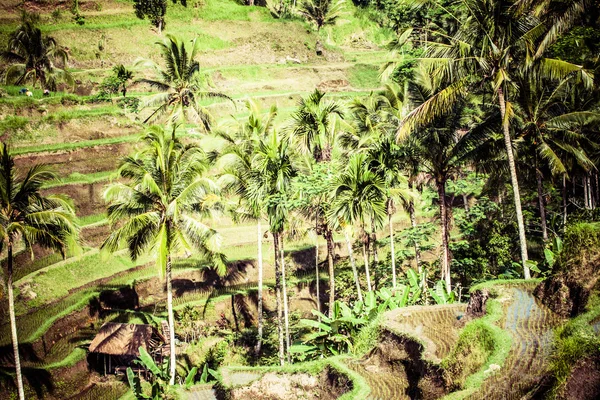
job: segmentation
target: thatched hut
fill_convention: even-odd
[[[111,373],[123,371],[129,366],[134,366],[132,362],[140,356],[139,348],[143,347],[156,361],[161,362],[163,357],[168,354],[168,349],[164,345],[165,341],[163,336],[151,325],[134,324],[127,324],[110,322],[106,322],[101,328],[89,346],[88,364],[106,375]]]

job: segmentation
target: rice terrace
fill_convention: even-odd
[[[2,0],[0,12],[0,399],[101,400],[155,399],[208,400],[600,399],[600,1],[584,0]]]

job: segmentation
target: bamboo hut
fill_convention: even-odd
[[[129,366],[138,371],[139,367],[132,362],[140,356],[139,348],[142,347],[158,362],[162,362],[162,358],[169,354],[168,347],[164,347],[165,339],[152,325],[132,324],[127,324],[110,322],[106,322],[101,328],[89,346],[88,364],[100,372],[104,371],[104,375],[115,373],[122,372]]]

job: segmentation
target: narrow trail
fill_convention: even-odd
[[[533,295],[526,288],[512,287],[510,301],[505,310],[505,316],[501,324],[501,328],[509,332],[513,338],[513,343],[504,365],[496,374],[485,381],[480,391],[470,396],[469,399],[524,399],[531,398],[531,393],[539,384],[547,369],[552,339],[552,330],[562,319],[537,301]]]

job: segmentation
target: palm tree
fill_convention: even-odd
[[[301,2],[298,12],[310,22],[311,22],[317,27],[317,35],[323,26],[335,24],[336,20],[342,15],[343,0],[305,0]],[[322,54],[322,46],[319,39],[317,38],[316,47],[317,56]]]
[[[276,284],[276,297],[278,321],[279,355],[280,364],[284,365],[285,355],[284,338],[282,320],[288,317],[283,315],[282,302],[282,288],[284,284],[282,280],[283,272],[281,262],[281,253],[282,235],[289,211],[289,192],[292,178],[296,175],[296,169],[293,162],[288,141],[279,137],[274,130],[271,135],[260,141],[252,161],[253,167],[250,182],[250,190],[255,201],[261,201],[265,206],[274,243],[274,257]],[[283,301],[288,301],[284,296]]]
[[[60,252],[64,257],[68,246],[75,243],[78,231],[72,206],[63,197],[55,196],[43,197],[39,191],[44,183],[56,178],[55,174],[44,165],[37,165],[29,169],[24,177],[19,177],[14,165],[14,160],[10,154],[6,144],[0,143],[0,150],[0,253],[4,254],[6,249],[7,265],[7,286],[9,306],[9,314],[15,366],[19,399],[25,398],[20,364],[13,289],[13,252],[16,244],[21,241],[28,250],[34,244]]]
[[[233,211],[234,219],[248,219],[255,220],[257,225],[257,243],[258,251],[257,255],[258,271],[258,336],[255,353],[260,354],[262,345],[263,323],[263,273],[262,240],[263,235],[261,223],[263,208],[262,199],[254,198],[249,187],[254,167],[252,163],[253,157],[260,142],[271,134],[274,120],[277,115],[277,108],[273,105],[268,114],[263,117],[260,108],[251,100],[247,100],[246,106],[250,112],[247,120],[233,135],[219,130],[215,135],[225,141],[225,146],[218,153],[219,161],[222,166],[223,172],[219,181],[221,187],[234,194],[238,197],[237,205]]]
[[[573,89],[573,75],[558,82],[539,79],[533,74],[528,71],[516,76],[520,89],[515,104],[515,111],[518,139],[524,139],[525,153],[532,156],[535,170],[543,242],[548,241],[548,232],[543,192],[543,171],[547,170],[554,176],[568,176],[567,160],[573,160],[587,171],[595,169],[594,164],[586,150],[595,146],[585,134],[585,130],[597,126],[600,121],[600,116],[599,112],[574,110],[570,109],[569,98]]]
[[[74,83],[72,77],[66,70],[68,59],[68,54],[64,47],[58,45],[55,39],[49,36],[42,35],[41,30],[30,21],[24,21],[22,25],[10,36],[7,50],[1,53],[1,57],[11,65],[6,71],[6,82],[16,85],[21,85],[27,81],[32,81],[33,87],[39,81],[43,89],[56,90],[57,79],[62,79],[70,84]],[[59,68],[54,64],[58,61],[63,68]]]
[[[367,156],[362,153],[357,153],[350,158],[346,169],[337,178],[334,182],[331,194],[332,202],[331,209],[328,214],[329,221],[340,221],[346,224],[360,223],[363,238],[362,242],[367,286],[368,291],[373,291],[371,281],[367,251],[367,239],[368,235],[365,227],[367,220],[380,225],[386,216],[385,183],[381,177],[369,168]]]
[[[414,196],[409,191],[407,178],[403,174],[403,152],[400,146],[396,144],[394,139],[389,135],[381,140],[376,146],[369,151],[370,167],[373,170],[381,177],[385,184],[386,194],[386,209],[388,220],[390,239],[390,247],[392,274],[392,285],[395,290],[397,283],[397,278],[395,260],[395,247],[394,230],[392,220],[395,210],[395,204],[398,202],[403,205],[405,209],[414,201]]]
[[[315,163],[329,163],[332,159],[332,155],[338,126],[343,115],[341,108],[336,102],[328,102],[324,100],[325,93],[317,89],[306,98],[301,99],[289,129],[292,140],[297,143],[303,152],[311,154]],[[318,230],[324,237],[327,243],[327,253],[329,276],[329,314],[332,315],[335,298],[334,244],[333,231],[327,222],[326,214],[328,210],[328,204],[320,201],[318,212],[320,221]]]
[[[409,114],[404,120],[397,133],[402,137],[426,123],[451,111],[455,103],[466,96],[470,87],[480,87],[487,82],[498,103],[502,130],[513,191],[522,261],[525,279],[530,279],[527,248],[517,174],[510,131],[510,120],[513,114],[512,105],[507,99],[515,89],[513,77],[515,71],[524,68],[535,68],[539,77],[563,78],[571,74],[577,74],[584,85],[591,86],[592,75],[582,67],[561,61],[542,58],[545,49],[556,37],[556,33],[569,25],[558,20],[555,24],[549,22],[542,24],[532,10],[546,8],[549,2],[540,3],[541,7],[531,7],[531,1],[520,4],[512,0],[461,0],[463,15],[459,15],[460,27],[449,35],[444,31],[435,36],[441,38],[439,43],[429,43],[423,62],[429,75],[444,87]],[[564,16],[572,20],[577,14],[576,10]],[[536,47],[537,38],[542,41],[540,46]]]
[[[231,100],[227,95],[217,92],[204,90],[205,84],[200,68],[199,62],[195,60],[199,50],[199,43],[198,38],[193,39],[190,49],[186,46],[184,41],[172,35],[166,35],[166,39],[158,43],[165,65],[165,69],[161,69],[154,63],[147,61],[140,63],[149,66],[155,70],[157,78],[140,80],[158,89],[161,93],[149,97],[146,102],[147,106],[156,107],[152,113],[143,121],[146,123],[169,111],[169,119],[171,123],[180,122],[186,119],[199,125],[202,130],[207,131],[211,130],[212,117],[207,109],[199,104],[200,100],[210,98],[219,98]]]
[[[134,156],[125,157],[118,174],[129,182],[112,184],[104,194],[109,204],[106,216],[115,228],[100,247],[113,252],[125,243],[131,258],[135,260],[144,253],[150,251],[154,254],[160,275],[166,277],[167,305],[170,339],[170,385],[175,383],[176,357],[171,273],[172,257],[179,253],[195,251],[209,260],[218,273],[225,273],[225,257],[218,251],[220,236],[200,220],[200,216],[210,213],[216,201],[217,185],[211,180],[203,176],[208,167],[203,152],[196,146],[185,146],[177,140],[169,139],[161,127],[152,127],[145,137],[147,148]]]

